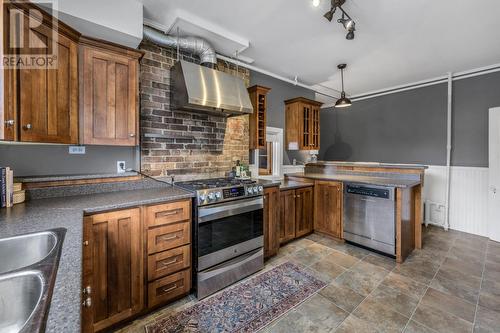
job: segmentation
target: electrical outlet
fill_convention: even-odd
[[[69,146],[69,154],[85,154],[86,152],[85,146]]]
[[[117,161],[117,173],[122,173],[126,172],[126,165],[125,161]]]

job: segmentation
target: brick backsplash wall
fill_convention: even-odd
[[[139,48],[146,52],[141,62],[140,96],[141,112],[141,171],[152,176],[174,176],[176,180],[185,180],[225,176],[237,159],[247,164],[249,157],[248,116],[229,117],[219,116],[175,110],[170,106],[171,82],[170,68],[174,65],[176,58],[176,49],[165,48],[149,43],[143,43]],[[250,73],[248,69],[234,67],[236,66],[219,60],[218,69],[227,73],[241,77],[248,87],[250,79]],[[199,63],[199,59],[190,54],[182,53],[182,60]]]

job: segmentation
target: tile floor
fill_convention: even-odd
[[[277,256],[266,262],[266,271],[288,260],[303,266],[319,278],[329,283],[328,286],[262,330],[262,332],[403,332],[414,333],[441,332],[445,333],[462,332],[500,332],[500,243],[492,242],[483,237],[452,231],[447,231],[434,227],[424,228],[424,249],[415,251],[402,265],[397,265],[394,260],[351,245],[313,234],[285,245]],[[189,296],[167,307],[136,321],[119,332],[143,333],[145,325],[159,317],[182,309],[196,302],[193,296]]]

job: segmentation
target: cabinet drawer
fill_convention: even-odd
[[[152,254],[170,249],[184,245],[189,244],[191,239],[190,231],[191,227],[191,222],[180,223],[170,224],[163,226],[147,230],[148,236],[148,254]]]
[[[157,226],[183,221],[191,219],[191,200],[185,200],[187,201],[176,202],[146,207],[146,221],[148,227]]]
[[[166,251],[151,255],[148,258],[148,280],[151,281],[168,275],[173,273],[190,267],[191,258],[190,253],[190,245],[186,245],[181,247]]]
[[[188,293],[191,288],[191,268],[183,271],[176,273],[155,281],[148,284],[148,306],[153,307],[161,303],[165,303],[178,297]]]

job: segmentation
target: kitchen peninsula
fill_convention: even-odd
[[[354,242],[395,256],[398,263],[402,263],[412,250],[422,248],[422,188],[426,166],[421,165],[372,163],[354,162],[317,162],[307,164],[303,173],[291,173],[286,175],[287,180],[306,182],[314,184],[314,230],[341,239],[347,239]],[[383,220],[395,219],[395,226],[387,225],[382,225]],[[395,210],[391,211],[393,206],[388,201],[394,202]],[[395,248],[391,243],[395,238]],[[395,237],[390,236],[393,231]],[[383,241],[376,241],[377,237]]]

